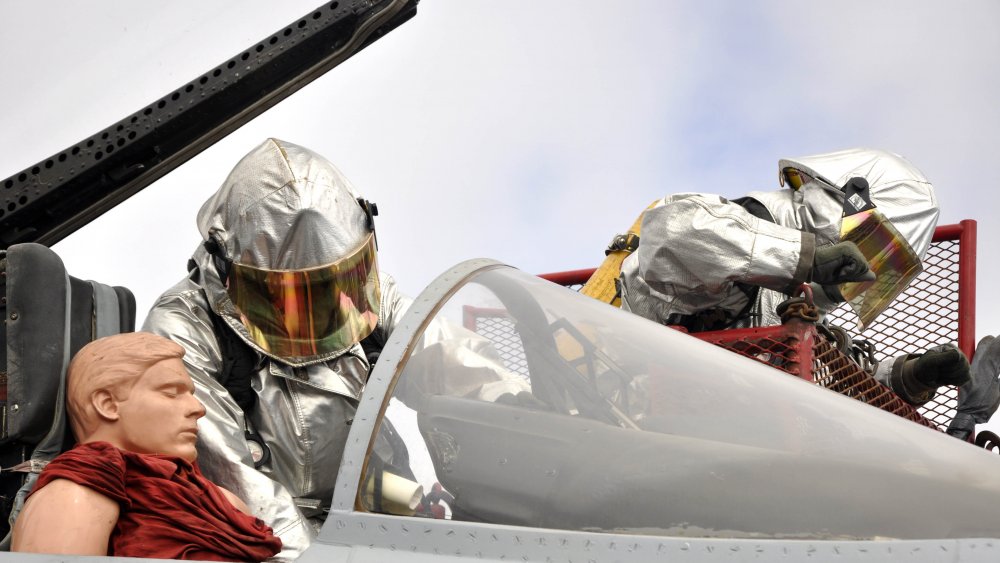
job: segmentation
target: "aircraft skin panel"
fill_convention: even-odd
[[[895,561],[936,563],[953,562],[995,562],[1000,556],[1000,541],[989,539],[853,541],[756,540],[752,539],[680,538],[545,530],[456,521],[410,518],[380,514],[332,511],[320,539],[298,560],[304,562],[349,561],[353,563],[371,563],[389,561],[408,563],[459,561],[516,561],[553,563],[612,562],[706,562],[751,560],[766,561],[864,562]]]
[[[438,563],[472,561],[507,561],[561,563],[669,562],[768,561],[801,561],[841,563],[884,561],[923,563],[984,563],[997,561],[1000,556],[1000,541],[988,539],[881,541],[814,541],[678,538],[554,531],[441,520],[416,519],[377,514],[338,511],[331,513],[321,537],[296,561],[303,563],[381,563],[387,561],[398,563]],[[110,563],[114,562],[153,563],[165,561],[161,559],[52,555],[1,552],[0,563]]]
[[[159,559],[103,556],[90,556],[22,553],[0,552],[0,563],[161,563],[172,560]]]

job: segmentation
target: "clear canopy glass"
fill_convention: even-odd
[[[980,449],[679,332],[658,325],[515,269],[492,265],[459,282],[421,326],[400,363],[368,456],[357,500],[358,509],[393,514],[545,528],[673,536],[834,539],[1000,537],[1000,459]]]

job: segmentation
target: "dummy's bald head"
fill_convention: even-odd
[[[159,362],[173,358],[182,358],[185,350],[179,345],[166,338],[147,332],[135,332],[114,335],[98,339],[84,346],[73,358],[67,371],[67,405],[72,431],[78,441],[82,441],[95,431],[99,423],[99,417],[90,399],[96,391],[107,390],[118,400],[127,399],[131,389],[147,370]]]

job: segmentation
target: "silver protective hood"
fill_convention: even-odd
[[[214,239],[224,251],[226,257],[238,263],[265,269],[298,270],[332,263],[360,244],[369,233],[364,212],[358,204],[356,191],[344,175],[324,157],[304,147],[271,138],[248,153],[233,169],[221,187],[201,208],[197,217],[198,227],[204,240]]]
[[[355,189],[343,174],[324,157],[306,148],[271,137],[252,150],[238,162],[217,192],[202,205],[197,217],[197,224],[204,240],[214,240],[227,258],[238,263],[264,269],[297,270],[328,264],[336,261],[355,248],[370,234],[365,213],[358,203]],[[204,274],[203,286],[210,306],[242,340],[258,352],[288,365],[301,367],[335,358],[346,352],[346,348],[304,357],[279,357],[261,347],[253,338],[243,323],[210,256],[200,244],[192,257]]]
[[[778,224],[810,232],[817,236],[817,244],[831,244],[839,241],[843,199],[842,188],[851,177],[863,177],[869,182],[871,200],[906,239],[918,256],[923,257],[930,245],[939,215],[938,204],[933,187],[924,174],[901,156],[884,150],[864,148],[854,148],[825,154],[779,160],[779,181],[783,186],[788,179],[786,169],[800,170],[815,179],[796,189],[786,189],[769,192],[754,192],[747,194],[766,206]]]

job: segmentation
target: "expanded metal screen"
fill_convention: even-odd
[[[970,359],[973,353],[975,340],[974,330],[975,314],[974,300],[975,258],[975,221],[964,221],[960,224],[938,227],[932,244],[923,260],[923,271],[918,277],[874,323],[856,337],[872,343],[875,358],[880,361],[909,353],[918,353],[939,344],[957,343]],[[920,409],[924,416],[945,427],[954,416],[958,395],[957,387],[942,387],[935,398]],[[858,318],[846,304],[831,313],[831,322],[854,332]]]
[[[813,323],[793,319],[784,325],[751,329],[738,329],[699,333],[694,336],[813,382],[818,385],[918,423],[936,429],[945,430],[951,419],[939,420],[924,416],[915,408],[901,399],[888,388],[877,381],[841,349],[835,337],[828,336]]]
[[[504,362],[506,369],[529,378],[529,372],[523,345],[512,320],[504,309],[493,309],[465,306],[463,323],[465,327],[489,339]]]
[[[924,271],[879,318],[859,335],[856,330],[856,315],[845,305],[830,315],[832,322],[848,330],[857,339],[862,339],[872,344],[875,359],[879,361],[908,353],[919,353],[935,345],[950,342],[956,343],[971,360],[975,344],[975,279],[976,221],[967,220],[957,224],[938,227],[929,250],[923,261]],[[697,336],[814,381],[819,384],[913,420],[944,429],[954,416],[957,394],[957,388],[943,388],[937,397],[917,412],[871,378],[861,377],[852,366],[848,375],[842,364],[848,360],[821,334],[816,338],[818,348],[810,351],[816,364],[808,371],[775,351],[782,346],[789,347],[778,339],[759,341],[716,338],[705,333]],[[541,275],[545,279],[579,290],[594,271],[590,269]],[[500,317],[490,318],[486,315],[475,319],[469,327],[478,331],[503,322]],[[741,331],[719,331],[737,337]],[[510,332],[511,339],[517,340],[516,333]]]

